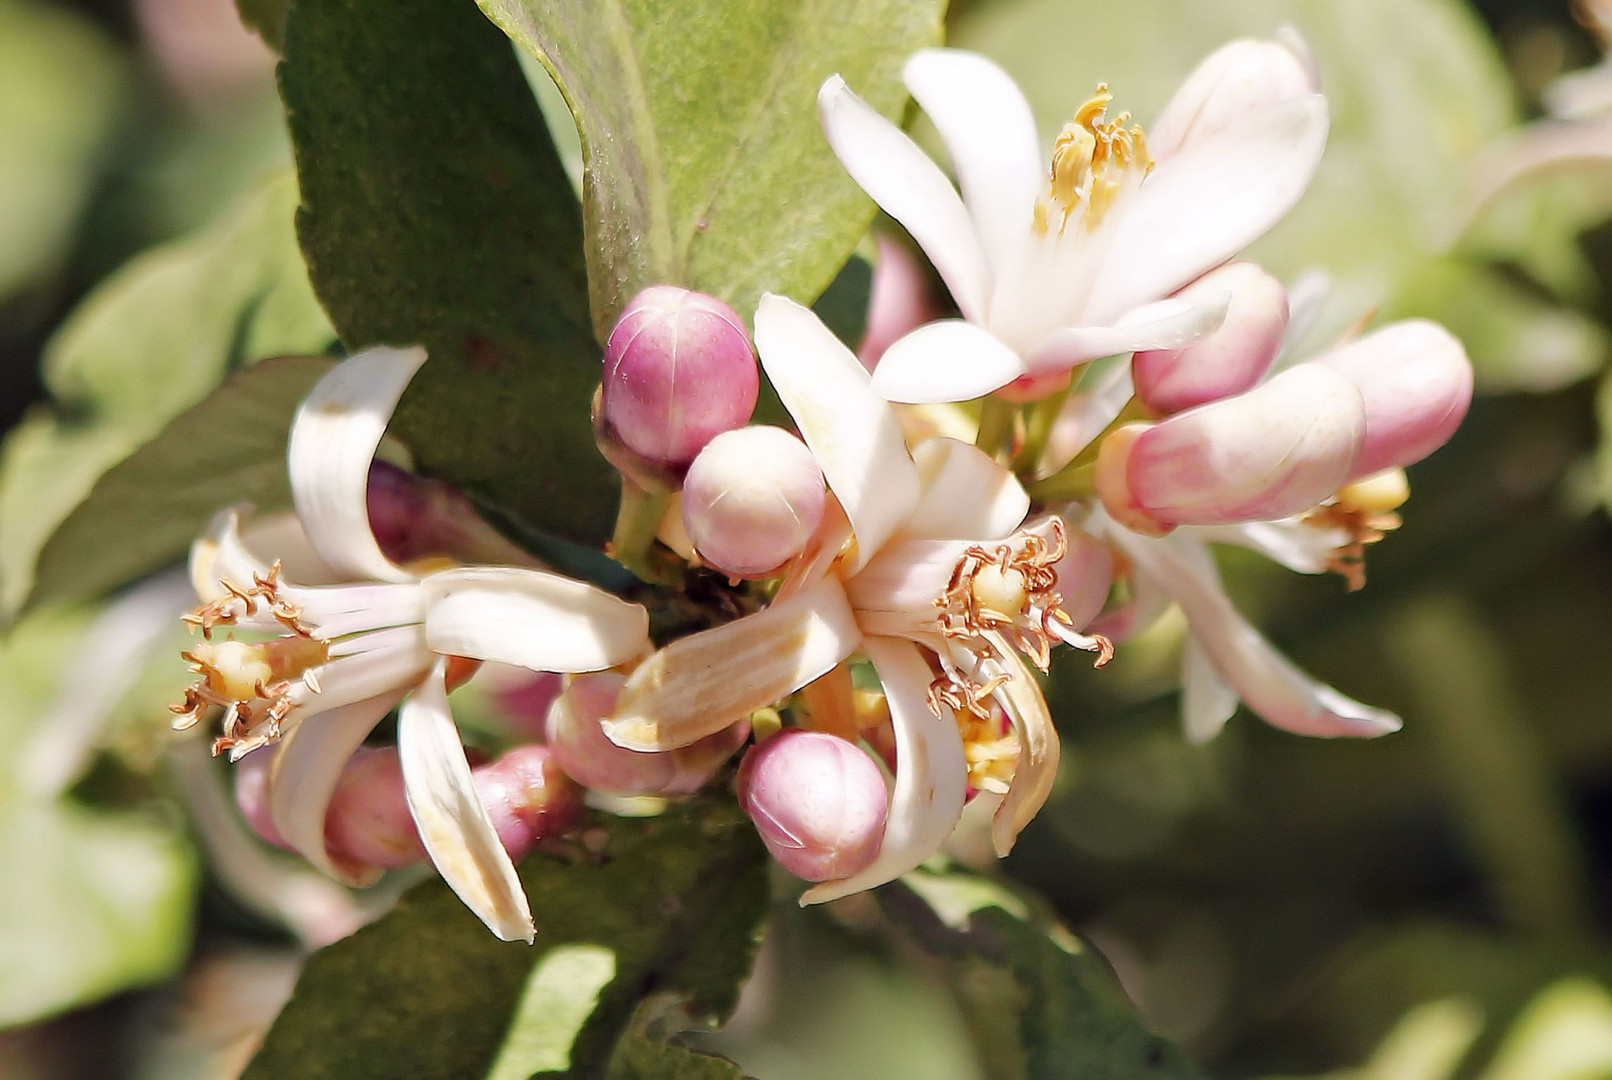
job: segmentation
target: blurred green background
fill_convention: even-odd
[[[1599,62],[1600,43],[1556,0],[1128,0],[958,0],[949,15],[951,42],[992,54],[1022,81],[1048,131],[1101,79],[1145,121],[1195,60],[1225,38],[1293,25],[1310,41],[1334,110],[1334,134],[1318,181],[1299,209],[1252,253],[1285,278],[1319,267],[1334,281],[1323,336],[1372,313],[1440,318],[1467,342],[1481,393],[1456,440],[1412,472],[1404,528],[1373,550],[1363,593],[1230,554],[1224,561],[1234,596],[1271,637],[1321,679],[1406,717],[1405,731],[1372,744],[1312,742],[1268,729],[1244,713],[1210,746],[1187,745],[1175,719],[1178,624],[1167,620],[1100,674],[1067,655],[1048,686],[1067,760],[1055,797],[1005,866],[1102,950],[1151,1027],[1182,1042],[1216,1078],[1336,1075],[1384,1080],[1584,1080],[1612,1076],[1612,619],[1612,452],[1602,449],[1612,394],[1601,390],[1612,327],[1612,169],[1593,165],[1509,192],[1471,221],[1486,148],[1540,113],[1540,91],[1559,74]],[[274,323],[221,325],[229,340],[256,332],[318,352],[332,337],[296,279],[275,294],[290,232],[287,144],[269,50],[241,28],[226,0],[0,0],[0,421],[9,432],[0,477],[0,567],[60,520],[47,490],[60,477],[93,476],[144,437],[152,416],[120,417],[104,375],[117,341],[86,347],[88,315],[63,323],[114,270],[122,289],[189,289],[177,316],[209,310],[211,292],[246,265]],[[67,797],[29,795],[6,769],[0,802],[0,1079],[71,1076],[229,1076],[290,986],[299,953],[291,934],[235,896],[193,822],[195,792],[158,749],[174,675],[157,671],[123,699]],[[854,903],[827,913],[780,907],[749,998],[719,1045],[764,1078],[956,1078],[1013,1075],[971,1046],[946,974]],[[19,759],[62,681],[79,678],[89,609],[30,614],[0,647],[0,757]],[[177,381],[218,379],[173,355]]]

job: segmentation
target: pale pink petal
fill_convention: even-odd
[[[873,388],[885,399],[892,402],[925,404],[969,400],[995,391],[1029,372],[1022,357],[982,327],[960,320],[941,320],[924,325],[897,340],[885,351],[873,375]]]
[[[849,518],[857,541],[856,566],[865,563],[904,522],[918,499],[918,476],[893,409],[873,390],[867,371],[810,310],[778,295],[764,295],[755,316],[755,342],[767,374],[821,467],[828,484]]]
[[[949,152],[963,198],[993,275],[1019,254],[1033,221],[1035,201],[1047,182],[1038,130],[1028,102],[1010,76],[993,62],[976,53],[952,49],[924,49],[913,55],[903,69],[903,81],[938,131]]]
[[[294,505],[313,547],[330,566],[357,577],[385,581],[406,581],[411,577],[384,557],[371,531],[367,510],[367,487],[371,462],[397,402],[427,355],[422,348],[398,349],[375,347],[351,356],[322,378],[300,407],[290,433],[287,456]]]
[[[982,318],[989,289],[988,270],[969,213],[947,177],[912,140],[850,90],[837,74],[826,81],[818,93],[818,111],[827,140],[839,160],[864,192],[912,235],[946,283],[960,307],[970,318]]]
[[[889,704],[896,743],[895,778],[883,841],[878,857],[865,870],[845,878],[824,882],[806,891],[799,900],[804,905],[824,902],[881,885],[913,869],[939,850],[960,818],[964,804],[966,772],[961,736],[950,710],[943,706],[940,717],[929,709],[925,695],[934,676],[917,645],[888,638],[868,638],[863,647],[879,674]]]
[[[422,579],[419,586],[424,600],[424,638],[433,652],[517,665],[537,671],[578,672],[600,670],[635,659],[651,650],[646,609],[620,599],[596,587],[547,572],[507,567],[464,567],[437,572]]]
[[[1189,636],[1184,644],[1181,671],[1181,714],[1184,732],[1188,741],[1194,744],[1207,743],[1217,736],[1235,713],[1239,702],[1237,692],[1222,678],[1196,637]]]
[[[408,805],[427,853],[437,870],[462,901],[502,940],[534,941],[535,932],[526,898],[514,866],[478,794],[465,753],[451,715],[444,682],[446,660],[442,660],[400,710],[397,733],[399,758]]]

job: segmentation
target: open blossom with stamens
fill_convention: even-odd
[[[1051,644],[1062,641],[1107,655],[1108,642],[1084,636],[1062,607],[1056,568],[1066,555],[1062,523],[1048,517],[1025,524],[1030,499],[1012,474],[972,446],[941,438],[925,442],[909,455],[893,410],[874,390],[864,366],[806,308],[771,294],[763,298],[754,321],[762,364],[818,462],[834,497],[812,544],[790,565],[772,605],[759,612],[672,643],[633,670],[604,729],[614,741],[635,750],[663,750],[690,744],[813,683],[859,652],[871,661],[883,685],[896,747],[895,780],[880,852],[866,868],[809,889],[802,902],[823,901],[883,883],[915,867],[945,841],[962,812],[969,776],[964,734],[977,731],[970,718],[1008,717],[1018,752],[992,834],[1003,854],[1048,795],[1058,759],[1056,734],[1029,664],[1044,666]]]
[[[176,709],[180,725],[192,724],[212,706],[224,710],[218,751],[271,753],[267,801],[274,831],[323,871],[352,881],[369,877],[366,868],[342,865],[326,848],[325,813],[346,762],[378,722],[399,703],[398,746],[408,807],[432,863],[472,910],[500,937],[532,940],[532,921],[514,867],[479,796],[448,707],[447,691],[485,659],[541,671],[585,672],[625,663],[649,650],[645,610],[591,586],[545,572],[515,567],[449,567],[419,574],[390,562],[376,542],[366,511],[366,488],[373,456],[391,411],[425,356],[423,351],[376,348],[346,359],[317,385],[296,415],[287,450],[294,505],[314,551],[353,584],[304,587],[290,581],[240,541],[236,512],[225,512],[192,550],[192,578],[203,603],[186,619],[203,637],[186,653],[198,677]],[[250,632],[254,639],[218,638],[224,628]]]
[[[907,136],[864,103],[836,76],[818,94],[822,124],[835,153],[864,190],[917,240],[949,288],[964,318],[923,325],[888,348],[875,371],[874,387],[889,400],[908,402],[958,401],[984,395],[1027,377],[1050,390],[1062,384],[1052,377],[1093,358],[1126,352],[1180,348],[1213,329],[1226,314],[1227,295],[1171,297],[1177,290],[1228,259],[1275,224],[1301,196],[1315,171],[1326,139],[1329,116],[1306,58],[1283,43],[1244,40],[1231,43],[1204,61],[1165,109],[1151,140],[1124,113],[1110,119],[1106,85],[1078,109],[1054,142],[1050,168],[1044,162],[1029,105],[1007,74],[981,56],[956,50],[923,50],[907,61],[903,81],[939,131],[952,159],[961,193]]]

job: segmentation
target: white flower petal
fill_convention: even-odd
[[[427,853],[437,870],[462,901],[501,939],[533,942],[535,934],[529,906],[513,863],[502,844],[476,790],[464,750],[452,718],[444,683],[445,663],[443,659],[402,707],[398,724],[398,750],[407,801]]]
[[[271,566],[253,553],[241,540],[239,529],[240,507],[223,510],[214,516],[203,535],[192,544],[189,555],[189,579],[196,594],[204,603],[220,600],[231,594],[220,583],[227,581],[248,587],[256,576],[267,575]]]
[[[422,629],[417,625],[385,629],[333,642],[330,646],[331,659],[314,669],[319,691],[314,691],[305,684],[292,689],[292,697],[298,704],[321,710],[345,704],[393,689],[400,691],[415,684],[432,665],[435,657],[426,646]]]
[[[918,499],[918,475],[892,407],[873,390],[866,370],[810,310],[780,296],[769,294],[762,297],[755,318],[755,343],[765,371],[821,467],[828,484],[850,519],[857,543],[856,566],[864,564],[907,518]]]
[[[993,62],[976,53],[952,49],[924,49],[911,56],[903,70],[904,83],[936,127],[949,152],[963,198],[993,275],[1020,252],[1034,218],[1034,203],[1047,181],[1038,130],[1029,104],[1011,77]]]
[[[1019,741],[1019,756],[1007,795],[993,816],[992,837],[996,854],[1003,858],[1010,852],[1019,833],[1036,816],[1050,794],[1056,779],[1061,750],[1058,736],[1039,685],[1018,654],[999,633],[989,632],[986,636],[997,647],[995,660],[1003,665],[1009,677],[992,695],[1011,720]],[[953,661],[966,659],[963,651],[953,646]]]
[[[1029,497],[1013,473],[973,445],[944,437],[928,439],[913,449],[923,489],[917,506],[898,534],[902,539],[956,539],[989,540],[1009,536],[1023,521],[1030,507]]]
[[[1162,540],[1149,539],[1112,524],[1097,511],[1092,522],[1106,521],[1103,534],[1130,558],[1138,573],[1152,579],[1175,598],[1189,622],[1190,630],[1221,677],[1235,689],[1242,701],[1271,725],[1299,734],[1323,737],[1373,737],[1399,730],[1402,721],[1394,714],[1356,702],[1306,675],[1277,651],[1240,614],[1225,593],[1206,550],[1190,537],[1172,536]]]
[[[895,733],[897,766],[882,846],[874,862],[859,873],[813,886],[799,898],[802,905],[821,903],[884,884],[916,867],[941,848],[961,817],[966,791],[966,767],[961,736],[949,708],[938,717],[927,707],[927,693],[933,674],[916,644],[887,638],[869,638],[862,645],[882,680]]]
[[[370,466],[390,417],[408,383],[427,357],[424,349],[375,347],[347,358],[318,383],[300,407],[291,429],[288,445],[288,467],[294,503],[312,546],[328,564],[355,577],[386,581],[407,581],[411,576],[385,558],[373,536],[367,514],[367,486]]]
[[[1029,371],[1022,357],[982,327],[959,320],[939,320],[920,327],[897,340],[885,351],[873,373],[872,386],[887,401],[923,404],[969,400],[996,391]]]
[[[672,750],[724,729],[757,709],[769,706],[832,669],[861,644],[861,633],[838,578],[831,575],[786,600],[776,601],[764,610],[719,627],[683,638],[658,651],[634,671],[620,693],[615,714],[601,724],[608,736],[619,745],[638,751]]]
[[[1593,119],[1612,110],[1612,61],[1604,60],[1596,66],[1560,76],[1544,87],[1541,95],[1547,111],[1554,117],[1561,119]]]
[[[1181,674],[1182,685],[1181,712],[1185,737],[1193,744],[1207,743],[1218,735],[1235,712],[1239,703],[1236,691],[1222,679],[1195,636],[1188,636],[1183,651]]]
[[[1217,329],[1224,319],[1231,299],[1230,293],[1217,291],[1215,295],[1196,299],[1168,298],[1131,309],[1111,325],[1068,327],[1055,331],[1042,342],[1025,365],[1034,374],[1048,374],[1063,371],[1097,358],[1146,350],[1183,348]]]
[[[1320,85],[1304,40],[1292,31],[1273,40],[1238,39],[1223,46],[1202,61],[1183,82],[1147,134],[1148,147],[1157,161],[1165,160],[1196,139],[1211,137],[1217,132],[1283,100],[1318,91]]]
[[[371,868],[338,866],[331,860],[325,846],[325,818],[331,797],[345,764],[375,726],[397,703],[403,692],[394,691],[306,716],[302,722],[289,730],[275,746],[254,752],[275,754],[269,773],[269,799],[271,819],[284,840],[316,867],[331,876],[354,885],[371,884],[380,874]]]
[[[1340,527],[1309,524],[1301,518],[1288,518],[1274,521],[1253,522],[1223,526],[1185,527],[1180,531],[1203,542],[1236,545],[1254,551],[1294,572],[1312,574],[1327,572],[1332,554],[1350,540],[1348,532]]]
[[[467,567],[427,575],[419,584],[425,601],[425,641],[436,653],[496,661],[540,671],[573,673],[600,670],[635,659],[650,650],[647,614],[642,606],[629,603],[591,585],[546,572],[504,567]]]
[[[1103,322],[1138,305],[1175,291],[1232,256],[1265,232],[1293,207],[1310,182],[1325,145],[1328,126],[1327,104],[1320,95],[1305,95],[1266,109],[1246,122],[1190,144],[1176,156],[1157,165],[1125,207],[1116,207],[1101,229],[1110,230],[1108,255],[1086,308],[1092,322]]]
[[[825,82],[818,93],[818,111],[827,140],[839,160],[864,192],[912,235],[946,283],[961,310],[971,318],[982,318],[989,290],[987,266],[975,232],[974,224],[957,192],[940,168],[906,135],[849,89],[837,74]]]

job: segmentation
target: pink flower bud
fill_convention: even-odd
[[[560,674],[514,669],[519,672],[506,684],[497,685],[492,693],[494,706],[504,722],[505,730],[524,740],[539,741],[545,738],[546,720],[549,710],[564,688],[566,679]]]
[[[682,509],[685,527],[703,562],[734,576],[766,576],[803,549],[821,521],[825,498],[824,475],[810,451],[799,438],[777,427],[755,425],[724,433],[711,441],[690,466],[683,488]]]
[[[1066,554],[1055,566],[1061,610],[1071,619],[1070,627],[1077,632],[1084,630],[1103,609],[1109,596],[1114,576],[1114,557],[1107,544],[1080,528],[1066,529]]]
[[[1359,391],[1345,378],[1315,364],[1303,364],[1281,373],[1247,393],[1200,406],[1154,424],[1126,425],[1105,438],[1099,453],[1095,484],[1106,509],[1120,523],[1138,532],[1161,535],[1183,524],[1213,525],[1282,518],[1310,509],[1336,492],[1351,473],[1365,433],[1365,411]]]
[[[1253,263],[1233,263],[1208,273],[1178,293],[1182,298],[1207,297],[1214,293],[1229,292],[1232,299],[1221,327],[1197,342],[1182,349],[1137,352],[1131,361],[1137,397],[1155,414],[1166,415],[1245,392],[1258,384],[1268,371],[1281,346],[1289,315],[1285,288]]]
[[[603,417],[621,443],[644,458],[676,466],[688,463],[713,436],[745,424],[755,408],[759,387],[758,369],[743,322],[730,307],[714,297],[671,286],[656,286],[644,290],[627,305],[611,333],[605,353],[601,408]]]
[[[338,781],[325,816],[325,838],[328,854],[338,862],[388,869],[412,865],[426,858],[406,802],[398,753],[395,747],[362,747],[348,761]]]
[[[1289,43],[1267,40],[1239,39],[1224,46],[1202,61],[1177,91],[1155,124],[1148,129],[1148,147],[1155,161],[1164,161],[1197,140],[1228,130],[1280,102],[1315,92],[1319,85],[1308,57],[1300,55]]]
[[[887,812],[887,790],[884,777],[873,760],[850,742],[823,732],[787,729],[749,750],[738,775],[738,797],[772,856],[792,874],[811,882],[853,875],[871,864],[880,850]]]
[[[1403,467],[1421,460],[1448,440],[1465,417],[1473,392],[1473,370],[1460,342],[1439,324],[1423,320],[1397,322],[1328,352],[1312,361],[1344,376],[1358,388],[1365,405],[1366,435],[1359,457],[1349,477],[1355,479],[1392,467]]]
[[[236,804],[243,818],[252,831],[267,843],[289,850],[289,846],[273,822],[269,806],[268,789],[269,770],[274,758],[274,751],[259,750],[248,754],[236,762],[233,768],[234,793]]]
[[[549,710],[547,728],[549,746],[560,769],[586,788],[619,795],[687,795],[699,789],[745,742],[749,734],[749,722],[741,722],[674,751],[638,752],[616,745],[604,734],[599,721],[613,713],[625,676],[611,672],[577,675]]]
[[[549,748],[541,745],[528,745],[511,750],[495,761],[472,770],[473,782],[504,847],[513,860],[521,860],[540,840],[570,831],[580,823],[583,806],[581,790],[563,773]]]

